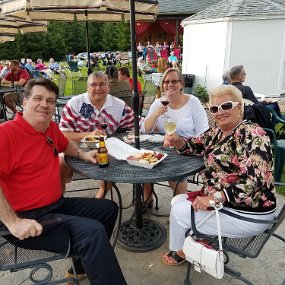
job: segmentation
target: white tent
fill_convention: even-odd
[[[235,65],[244,65],[247,75],[245,84],[249,85],[255,93],[270,96],[278,96],[285,91],[285,6],[284,1],[278,0],[223,0],[217,4],[199,13],[184,20],[182,24],[184,27],[183,50],[183,73],[188,74],[195,74],[196,78],[196,84],[200,84],[210,89],[217,86],[222,83],[222,76],[223,72]]]

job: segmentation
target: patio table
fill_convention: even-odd
[[[123,247],[129,250],[143,252],[152,250],[161,246],[166,241],[166,230],[162,225],[155,221],[148,219],[142,218],[143,198],[143,193],[142,184],[148,182],[161,182],[169,180],[178,181],[188,176],[196,173],[204,167],[203,159],[199,157],[179,155],[174,149],[170,149],[164,148],[161,144],[157,144],[148,142],[143,142],[140,149],[147,149],[167,153],[168,155],[164,160],[152,169],[148,169],[129,165],[126,161],[116,159],[110,156],[110,163],[108,168],[99,168],[98,164],[93,164],[89,162],[85,162],[75,157],[65,156],[66,163],[75,171],[88,178],[98,179],[114,183],[129,183],[134,184],[136,189],[135,194],[135,212],[131,219],[122,223],[119,230],[118,243]]]

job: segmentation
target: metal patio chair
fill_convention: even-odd
[[[276,135],[275,130],[264,128],[266,132],[270,135],[271,139],[271,141],[274,153],[274,178],[275,182],[280,183],[282,176],[283,171],[285,162],[285,139],[277,139]],[[274,110],[270,108],[266,108],[270,111],[272,117],[271,117],[273,122],[274,119],[274,122],[279,123],[285,124],[285,120],[284,118],[280,118]]]
[[[57,280],[53,280],[53,269],[49,262],[57,260],[66,259],[69,255],[70,244],[68,231],[67,226],[63,233],[68,240],[69,246],[67,252],[63,253],[54,253],[42,250],[33,250],[21,248],[9,242],[9,238],[7,237],[11,233],[8,231],[0,231],[0,271],[10,271],[11,273],[16,272],[27,269],[30,269],[29,277],[28,277],[32,284],[64,284],[67,282],[73,282],[73,284],[79,285],[78,278],[64,278]],[[42,224],[45,229],[48,225],[64,223],[64,222],[57,218],[58,219],[49,220]]]

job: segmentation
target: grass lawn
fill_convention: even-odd
[[[67,77],[66,85],[65,90],[65,96],[68,96],[73,95],[72,84],[72,79],[74,80],[78,80],[78,77],[76,77],[72,78],[69,71],[66,71]],[[83,78],[87,78],[88,76],[88,71],[87,67],[84,67],[81,69],[81,73]],[[95,70],[98,71],[105,71],[106,67],[99,63],[99,69]],[[138,79],[141,83],[143,87],[144,82],[142,77],[138,77]],[[130,73],[132,77],[132,64],[130,63],[128,67],[129,67]],[[66,66],[68,65],[66,64],[65,64]]]

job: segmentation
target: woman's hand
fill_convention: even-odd
[[[164,104],[160,104],[160,105],[157,110],[156,109],[155,115],[158,119],[158,117],[163,115],[168,111],[168,107],[163,105]]]
[[[207,196],[197,196],[193,202],[192,205],[195,211],[202,210],[207,211],[210,206],[209,203],[209,201],[214,200],[214,197],[211,195]]]

